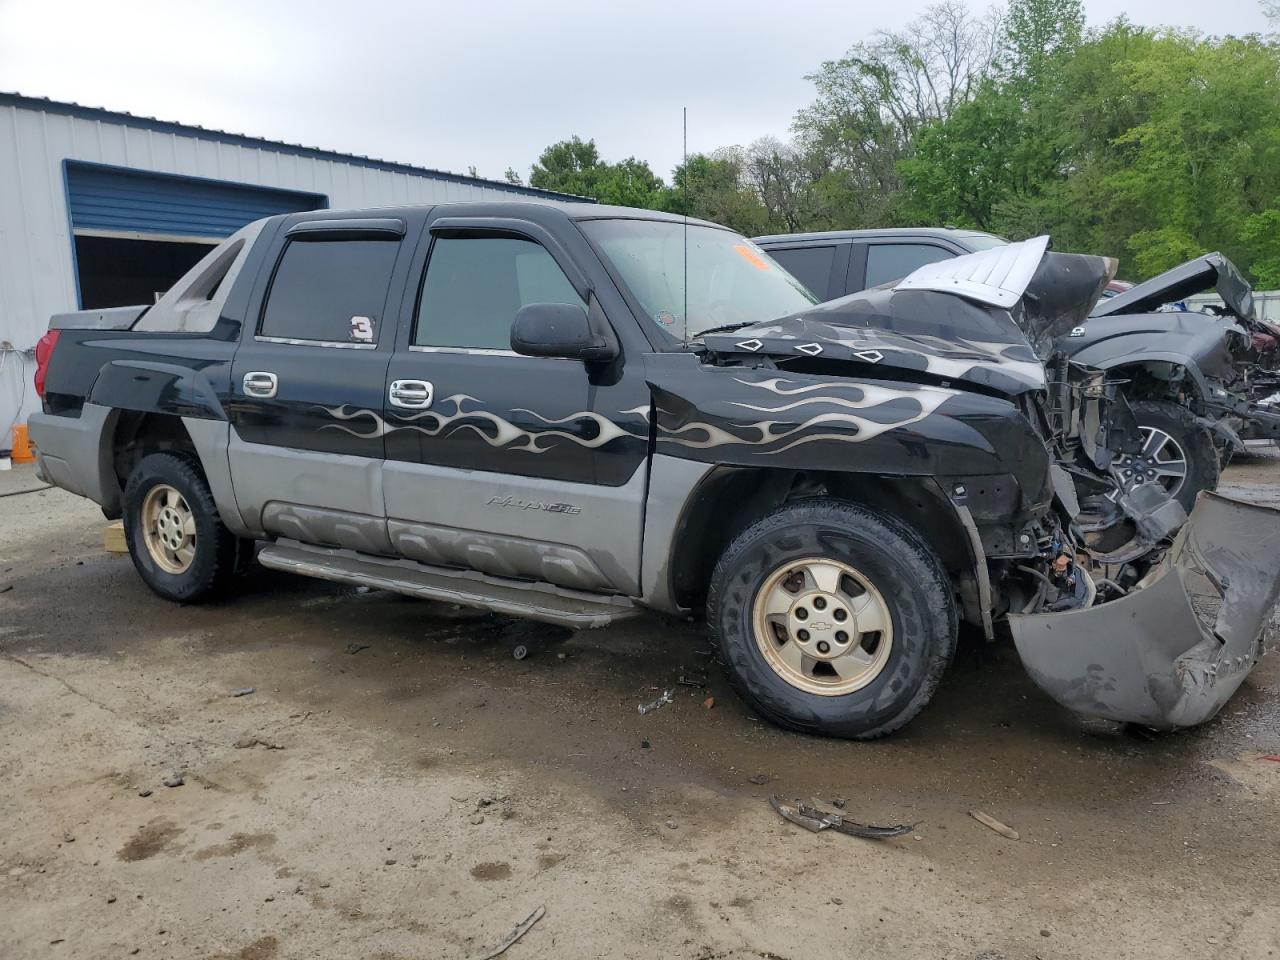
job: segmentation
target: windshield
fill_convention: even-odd
[[[772,320],[806,309],[816,302],[809,292],[754,243],[728,230],[669,221],[615,219],[582,221],[581,226],[612,264],[653,325],[677,339],[693,338],[712,328],[744,325]],[[685,287],[685,233],[687,228],[687,302]]]

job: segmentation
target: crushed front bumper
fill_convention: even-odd
[[[1280,510],[1242,502],[1208,492],[1200,494],[1193,512],[1164,558],[1130,594],[1111,602],[1065,613],[1009,616],[1016,648],[1032,679],[1060,704],[1082,715],[1136,723],[1163,729],[1192,726],[1212,718],[1234,693],[1259,658],[1280,592],[1280,573],[1276,561],[1280,532]]]

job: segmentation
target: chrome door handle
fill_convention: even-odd
[[[278,377],[273,373],[261,371],[247,372],[243,378],[243,390],[246,395],[258,398],[273,398],[277,395],[278,387]]]
[[[418,380],[396,380],[391,383],[389,390],[389,401],[392,406],[408,409],[422,409],[427,408],[431,405],[433,397],[433,385],[429,382]]]

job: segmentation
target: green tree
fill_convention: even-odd
[[[653,208],[659,200],[662,183],[645,162],[630,158],[614,164],[603,161],[593,140],[583,141],[578,135],[546,147],[532,168],[529,182],[532,187],[589,197],[605,203],[646,208]]]
[[[744,183],[742,151],[736,148],[727,148],[710,155],[700,153],[692,155],[673,172],[673,185],[664,190],[659,208],[675,213],[685,214],[725,225],[748,236],[764,233],[769,227],[768,214],[756,193]]]
[[[961,0],[943,0],[898,32],[882,31],[851,48],[843,59],[824,63],[811,78],[818,94],[812,104],[798,113],[793,127],[809,178],[810,217],[819,225],[850,227],[891,225],[901,220],[902,161],[911,154],[917,134],[929,124],[949,119],[969,99],[989,74],[999,35],[999,20],[992,14],[975,16]]]

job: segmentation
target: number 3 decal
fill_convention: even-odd
[[[370,343],[374,342],[373,326],[373,320],[365,316],[353,316],[350,321],[351,327],[351,339],[356,342],[366,343]]]

